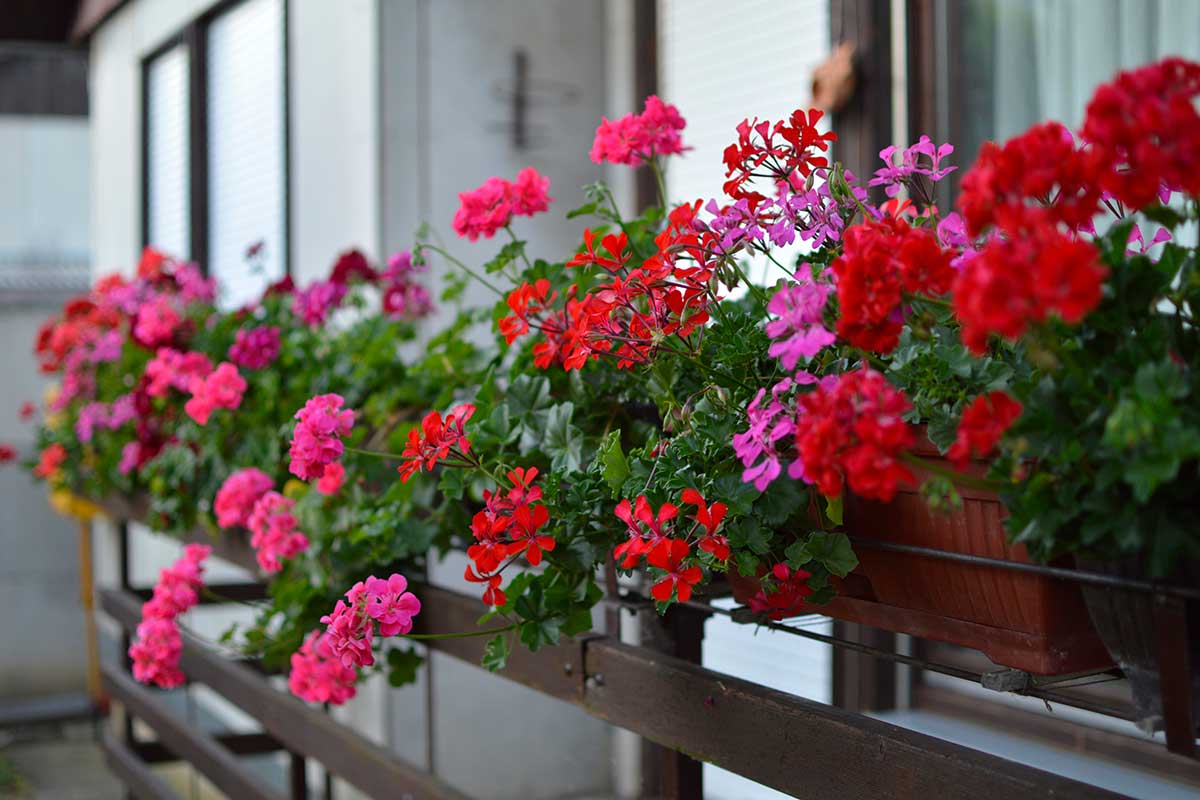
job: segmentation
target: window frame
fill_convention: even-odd
[[[187,97],[188,119],[188,147],[187,162],[189,210],[187,224],[190,242],[190,261],[196,264],[204,275],[209,275],[208,237],[210,232],[208,212],[209,199],[208,84],[208,36],[211,23],[249,0],[220,0],[167,37],[140,58],[141,139],[140,146],[141,194],[140,239],[143,247],[149,245],[150,222],[149,71],[154,61],[179,46],[183,46],[188,65]],[[283,237],[283,276],[292,276],[292,222],[291,205],[292,181],[291,158],[291,109],[290,0],[280,0],[281,4],[282,111],[283,185],[282,189]]]

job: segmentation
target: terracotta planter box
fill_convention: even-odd
[[[965,564],[917,554],[898,553],[862,545],[855,548],[860,566],[839,585],[839,596],[826,606],[812,606],[812,610],[838,619],[977,649],[997,664],[1043,675],[1056,675],[1110,667],[1113,661],[1093,628],[1078,584],[997,567]],[[960,488],[963,501],[960,509],[944,513],[931,511],[916,489],[900,493],[887,505],[847,495],[843,527],[848,533],[876,540],[1026,563],[1030,560],[1024,545],[1008,545],[1002,522],[1005,511],[994,493]],[[731,579],[736,598],[743,603],[757,592],[757,580]],[[920,455],[936,459],[937,451],[930,446]]]

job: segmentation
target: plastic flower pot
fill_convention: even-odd
[[[807,608],[812,612],[909,635],[948,642],[981,651],[994,663],[1040,675],[1057,675],[1111,667],[1112,660],[1092,625],[1078,584],[1053,578],[986,565],[966,564],[922,554],[900,553],[859,543],[854,546],[860,565],[838,585],[839,595],[827,605]],[[993,492],[961,488],[962,506],[948,511],[933,511],[916,488],[900,491],[890,503],[874,502],[846,494],[843,529],[850,535],[878,541],[1019,562],[1030,561],[1025,546],[1008,544],[1003,524],[1005,510]],[[758,580],[731,575],[730,582],[736,599],[744,603],[758,591]],[[916,449],[917,454],[950,468],[931,443],[925,442]]]
[[[1160,652],[1155,614],[1155,596],[1149,593],[1085,585],[1082,591],[1088,612],[1099,635],[1130,683],[1137,726],[1149,735],[1164,728],[1163,698],[1160,680]],[[1076,557],[1076,564],[1080,569],[1144,581],[1148,577],[1138,558],[1113,561]],[[1193,623],[1185,634],[1187,655],[1192,670],[1192,720],[1200,720],[1200,631],[1200,625]],[[1183,563],[1170,582],[1185,586],[1200,586],[1200,562],[1192,561]],[[1191,605],[1188,616],[1193,620],[1200,618],[1200,603],[1185,601]],[[1179,657],[1181,653],[1167,654]]]

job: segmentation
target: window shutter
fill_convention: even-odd
[[[148,62],[146,69],[146,135],[147,243],[171,255],[189,259],[191,252],[190,224],[189,133],[189,60],[186,46],[179,44]]]
[[[213,20],[207,35],[206,64],[209,211],[208,216],[209,273],[222,287],[221,303],[228,308],[256,299],[267,285],[285,275],[287,261],[286,220],[284,21],[282,0],[248,0]],[[253,271],[246,257],[247,248],[261,241],[264,245]]]

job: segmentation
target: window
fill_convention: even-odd
[[[145,135],[146,139],[145,178],[146,200],[145,237],[146,243],[181,258],[191,258],[189,140],[189,56],[185,44],[179,43],[147,62],[145,73]]]
[[[258,297],[266,286],[284,275],[286,262],[283,26],[282,0],[246,0],[212,21],[207,32],[206,52],[208,169],[208,272],[223,288],[222,302],[235,307]],[[252,275],[247,268],[245,254],[248,247],[262,241],[261,273]]]
[[[144,61],[143,73],[144,123],[144,183],[143,236],[145,243],[182,258],[192,259],[223,288],[219,302],[229,308],[256,298],[267,285],[288,273],[286,0],[233,0],[196,19]],[[261,243],[260,254],[251,267],[246,250]]]

